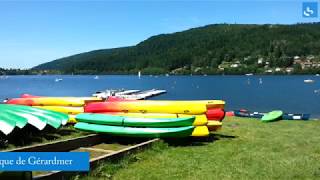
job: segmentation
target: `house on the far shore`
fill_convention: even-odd
[[[302,69],[315,68],[320,68],[320,61],[317,61],[315,57],[312,55],[310,55],[303,59],[301,57],[297,56],[294,57],[294,59],[293,64],[296,65],[296,64],[300,65]]]

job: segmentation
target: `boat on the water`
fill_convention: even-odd
[[[56,78],[55,81],[55,82],[59,82],[64,80],[60,78]]]
[[[304,79],[304,83],[314,83],[314,80],[310,79],[306,79],[305,81]]]

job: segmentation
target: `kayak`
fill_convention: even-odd
[[[241,117],[254,118],[261,119],[264,115],[265,113],[256,112],[252,112],[245,110],[235,110],[234,112],[234,116]]]
[[[10,120],[14,120],[15,122],[15,126],[16,126],[21,129],[21,128],[25,127],[28,123],[28,119],[24,118],[23,117],[16,114],[16,111],[11,110],[9,109],[5,109],[1,108],[0,119],[5,120],[9,119]]]
[[[222,127],[222,122],[216,121],[208,121],[208,122],[207,126],[209,131],[216,131]]]
[[[278,120],[280,120],[283,114],[283,112],[278,110],[277,111],[273,111],[268,113],[264,115],[261,119],[262,122],[270,122]]]
[[[235,116],[234,111],[227,111],[225,115],[226,116],[230,117],[231,116]]]
[[[209,136],[210,133],[208,127],[206,126],[195,126],[195,127],[191,135],[193,137],[204,137]]]
[[[77,121],[75,118],[76,115],[69,115],[68,123],[74,124],[78,122]]]
[[[206,113],[207,118],[210,120],[222,121],[223,120],[225,116],[225,112],[224,109],[218,108],[214,108],[212,109],[208,109]]]
[[[101,114],[83,113],[76,115],[76,120],[79,122],[84,122],[93,124],[110,125],[117,126],[138,127],[173,127],[192,126],[193,122],[195,119],[195,117],[179,118],[148,118],[130,117],[120,116]]]
[[[85,112],[84,111],[83,107],[79,107],[65,106],[34,106],[32,107],[39,108],[49,110],[50,110],[63,113],[68,114],[75,115],[81,113]]]
[[[68,116],[64,114],[60,113],[42,110],[35,108],[25,106],[0,104],[0,130],[3,134],[7,135],[12,132],[15,127],[21,128],[25,127],[28,123],[40,130],[44,129],[47,124],[51,125],[52,127],[57,128],[61,126],[61,124],[66,123],[68,118]]]
[[[32,106],[71,106],[82,107],[85,103],[87,101],[101,101],[101,99],[100,98],[92,97],[37,97],[35,98],[17,98],[11,99],[6,102],[8,104],[14,104]]]
[[[192,125],[195,126],[202,126],[207,125],[208,120],[207,119],[205,115],[195,115],[177,114],[159,113],[132,113],[114,112],[104,112],[103,114],[117,115],[119,116],[132,117],[149,118],[182,118],[191,117],[195,117],[195,119]]]
[[[191,126],[180,127],[170,128],[141,128],[133,127],[113,126],[105,125],[91,124],[82,122],[78,122],[74,127],[77,129],[81,130],[94,132],[99,133],[103,133],[120,136],[134,137],[155,138],[170,138],[187,137],[191,135],[195,127]]]
[[[282,119],[287,120],[309,120],[310,116],[310,114],[291,114],[285,113],[282,115]]]
[[[220,100],[194,100],[192,101],[170,101],[167,102],[173,103],[177,103],[181,102],[189,104],[192,103],[192,104],[195,103],[201,105],[205,105],[208,109],[213,108],[224,108],[225,102]],[[128,101],[133,102],[140,102],[138,103],[151,102],[156,100],[154,100],[135,100],[127,99],[116,97],[109,97],[107,100],[107,102],[124,102]],[[168,101],[159,100],[157,100],[155,101],[158,102],[166,102]]]
[[[46,110],[31,107],[18,105],[2,105],[2,106],[6,106],[4,109],[11,112],[12,113],[23,118],[27,119],[29,124],[30,124],[41,130],[48,124],[53,127],[58,129],[61,125],[65,125],[67,123],[68,117],[67,115],[62,113]],[[1,108],[1,104],[0,107]]]
[[[3,116],[7,114],[1,114],[0,115],[0,130],[4,135],[8,135],[9,134],[13,131],[16,126],[16,124],[15,120],[10,117],[11,116],[7,117],[9,116]]]
[[[97,113],[106,112],[120,112],[141,113],[161,113],[184,114],[192,114],[190,115],[205,114],[207,111],[207,104],[210,101],[158,101],[140,100],[138,101],[130,101],[108,102],[102,102],[90,103],[85,106],[85,112],[93,112]],[[223,108],[225,103],[224,101],[214,100],[210,102],[210,107],[213,108],[216,106],[216,108]]]

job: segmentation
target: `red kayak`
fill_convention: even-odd
[[[227,113],[226,111],[226,116],[235,116],[234,111],[228,111]]]
[[[225,116],[225,112],[224,109],[218,108],[214,108],[216,109],[208,109],[206,113],[206,115],[208,119],[208,120],[212,120],[221,121],[223,120]]]

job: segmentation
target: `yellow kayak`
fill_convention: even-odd
[[[209,136],[209,131],[207,126],[196,126],[193,131],[191,135],[193,137],[204,137]]]
[[[76,124],[77,122],[76,118],[75,120],[76,115],[69,115],[69,118],[68,123],[72,124]]]
[[[208,121],[207,128],[208,126],[209,131],[216,131],[222,127],[222,122],[218,121],[210,120],[212,121]]]
[[[55,111],[67,114],[71,114],[75,115],[81,113],[85,112],[84,111],[83,107],[79,107],[65,106],[33,106],[33,107],[49,110]]]
[[[115,112],[112,112],[108,113],[103,113],[106,114],[121,116],[132,117],[149,118],[183,118],[190,117],[194,116],[195,118],[195,122],[194,120],[193,126],[203,126],[207,125],[208,120],[207,119],[206,115],[196,115],[178,114],[158,113],[133,113]]]
[[[101,101],[101,99],[96,97],[41,97],[37,98],[17,98],[11,99],[7,101],[7,104],[14,104],[32,106],[73,106],[80,107],[84,105],[85,103],[85,101],[93,101],[93,102],[97,101]]]
[[[182,114],[187,114],[194,115],[205,114],[207,111],[207,106],[212,109],[213,107],[218,108],[224,107],[225,102],[220,100],[206,101],[154,101],[148,100],[144,101],[142,100],[140,101],[129,101],[107,102],[102,102],[92,103],[88,104],[85,108],[85,112],[94,112],[98,113],[105,112],[118,112],[141,113],[159,113]]]

